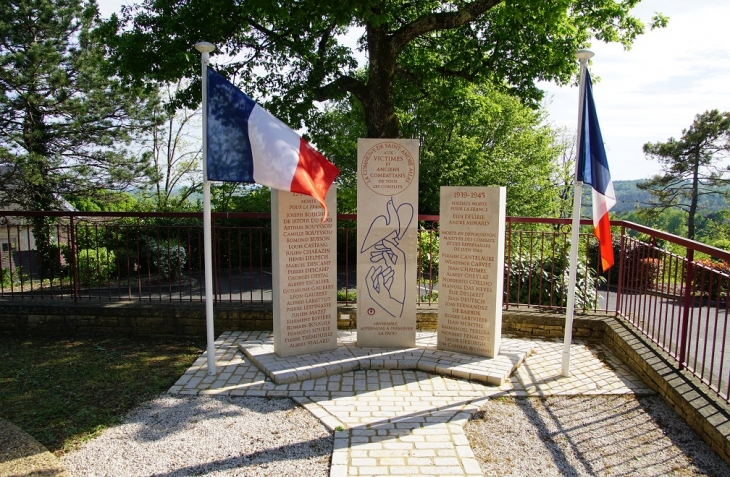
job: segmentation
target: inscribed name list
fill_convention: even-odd
[[[333,183],[327,195],[328,218],[322,223],[324,210],[316,199],[306,195],[272,190],[272,247],[274,334],[274,349],[277,355],[284,357],[334,349],[337,342],[336,225],[336,187]]]
[[[441,187],[440,205],[439,290],[437,348],[481,356],[494,357],[499,353],[501,333],[506,189],[502,187]]]
[[[362,347],[411,347],[415,345],[417,287],[416,289],[418,202],[418,140],[408,140],[358,139],[357,228],[357,346]]]

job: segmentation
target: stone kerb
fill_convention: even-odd
[[[337,341],[337,300],[336,185],[332,184],[328,192],[326,202],[329,214],[323,222],[324,210],[316,199],[302,194],[272,190],[272,281],[274,348],[279,356],[294,356],[335,348]]]
[[[399,369],[404,370],[418,370],[497,386],[502,385],[532,351],[534,344],[523,340],[505,339],[499,355],[493,358],[480,357],[438,350],[432,343],[404,349],[387,349],[373,348],[365,349],[355,346],[354,340],[344,339],[335,350],[301,355],[294,358],[280,357],[275,353],[270,340],[246,342],[238,345],[239,350],[268,377],[277,384],[285,384],[361,370]]]
[[[409,284],[416,283],[417,254],[418,200],[418,140],[372,139],[358,139],[357,206],[358,213],[357,232],[358,347],[409,347],[414,345],[416,338],[416,309],[417,289]]]
[[[440,204],[440,242],[438,328],[438,348],[481,356],[496,356],[499,352],[501,332],[502,302],[502,287],[504,268],[504,251],[506,187],[441,187]]]

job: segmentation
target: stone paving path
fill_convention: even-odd
[[[505,340],[506,347],[511,350],[510,362],[518,367],[504,378],[501,385],[488,385],[487,373],[478,369],[490,367],[483,359],[435,350],[435,332],[418,332],[417,348],[400,352],[387,351],[374,357],[373,352],[357,351],[354,346],[356,333],[344,331],[340,333],[338,350],[325,361],[320,356],[294,357],[289,364],[272,356],[270,332],[225,332],[216,341],[217,376],[208,376],[205,352],[169,391],[181,394],[227,394],[241,396],[291,397],[336,432],[330,476],[407,475],[444,475],[483,476],[463,431],[463,425],[486,399],[502,396],[535,396],[581,394],[649,394],[650,390],[603,346],[574,343],[571,349],[571,378],[562,377],[560,371],[562,342]],[[351,361],[347,353],[368,357],[356,367],[342,366],[342,360]],[[428,356],[424,363],[440,362],[440,366],[423,370],[418,368],[418,357]],[[463,366],[469,367],[478,381],[464,379]],[[271,381],[278,376],[280,384]]]

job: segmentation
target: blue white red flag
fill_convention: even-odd
[[[278,190],[289,191],[308,195],[318,200],[324,209],[325,219],[327,215],[325,200],[328,189],[339,173],[338,169],[288,126],[265,110],[222,76],[208,66],[207,71],[207,94],[208,98],[207,115],[207,180],[261,184]]]
[[[589,73],[586,69],[585,87],[582,108],[582,119],[578,152],[577,180],[592,186],[592,197],[594,234],[598,240],[603,272],[614,265],[614,257],[610,226],[609,211],[616,203],[615,195],[599,125],[592,93],[592,86]]]

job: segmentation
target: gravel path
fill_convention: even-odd
[[[73,476],[96,476],[133,477],[150,476],[163,477],[198,475],[221,476],[328,476],[333,443],[332,434],[312,415],[289,399],[278,399],[233,397],[181,396],[164,395],[141,406],[128,415],[123,424],[111,428],[79,449],[64,456],[61,462]]]
[[[730,476],[730,467],[712,451],[659,396],[641,397],[614,395],[610,396],[593,396],[533,398],[501,398],[488,401],[465,427],[466,434],[485,475],[494,476],[519,476],[532,475],[557,476],[612,475],[650,476],[663,475],[697,475]]]
[[[730,476],[730,467],[713,452],[661,398],[612,395],[535,398],[502,397],[489,400],[464,429],[485,475],[512,476],[539,475],[551,476],[614,475],[648,476],[661,475],[697,475]],[[124,423],[108,430],[79,449],[62,457],[62,463],[72,476],[166,476],[208,475],[213,476],[328,476],[333,443],[332,435],[317,419],[288,399],[164,395],[141,406],[128,415]]]

